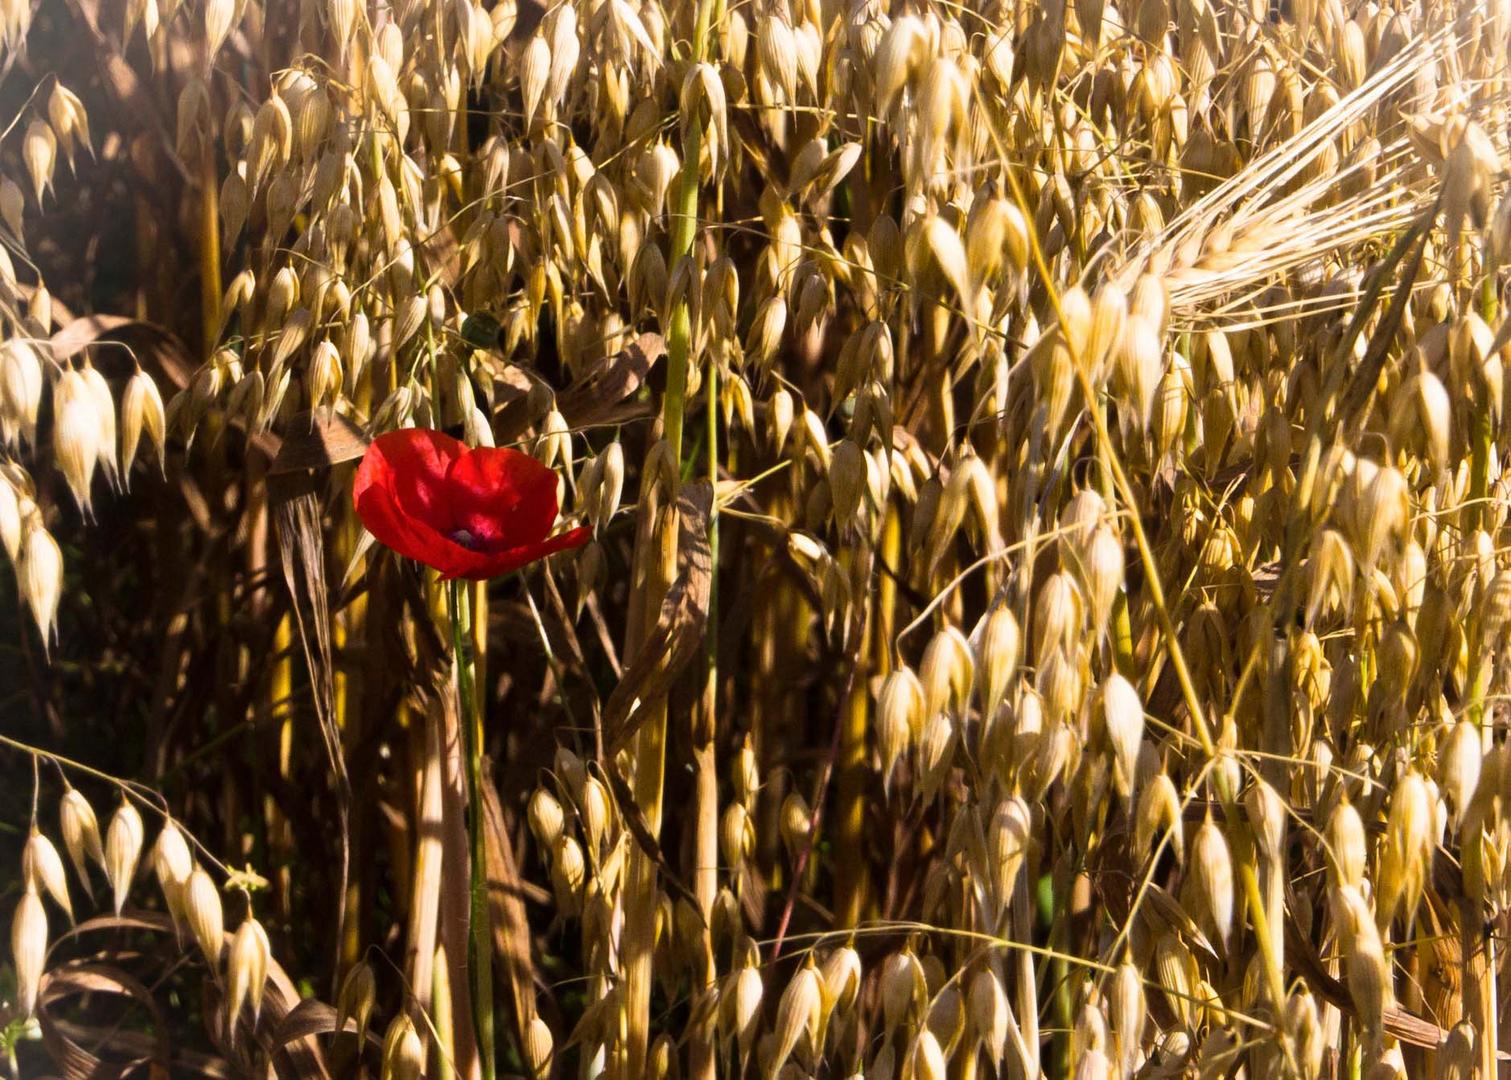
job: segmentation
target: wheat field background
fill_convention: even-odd
[[[0,546],[0,779],[0,1046],[12,1077],[1072,1078],[1497,1077],[1511,1054],[1505,967],[1511,898],[1511,546],[1508,542],[1511,4],[1504,0],[209,0],[205,0],[0,0]],[[442,448],[474,482],[427,474],[413,447]],[[494,568],[446,583],[447,559]]]

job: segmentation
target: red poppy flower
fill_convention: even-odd
[[[440,570],[444,579],[484,580],[504,574],[558,551],[583,545],[592,533],[585,527],[549,537],[558,513],[556,473],[525,453],[503,448],[467,448],[463,443],[433,429],[405,429],[381,435],[372,442],[358,468],[353,487],[354,505],[364,525],[377,539],[400,554]]]

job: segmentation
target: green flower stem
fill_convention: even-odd
[[[473,1015],[483,1079],[492,1080],[496,1077],[491,942],[492,934],[486,882],[486,846],[482,807],[482,762],[483,730],[481,713],[475,705],[474,684],[475,661],[471,622],[470,593],[465,585],[455,580],[448,583],[453,644],[456,661],[462,732],[466,757],[471,851],[470,884],[470,929]]]

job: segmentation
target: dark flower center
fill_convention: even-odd
[[[476,551],[482,550],[483,544],[481,539],[474,537],[467,529],[456,529],[448,534],[452,541],[469,550]]]

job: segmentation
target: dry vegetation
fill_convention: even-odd
[[[0,658],[0,902],[12,924],[0,1023],[13,1074],[541,1077],[1492,1077],[1511,1040],[1501,1004],[1511,866],[1511,750],[1505,742],[1511,608],[1506,476],[1511,199],[1503,200],[1511,7],[1503,0],[982,0],[552,0],[3,0],[0,25],[0,538],[15,570]],[[366,437],[410,424],[527,450],[560,472],[563,518],[594,529],[590,545],[450,597],[473,620],[453,639],[445,585],[365,537],[349,495]]]

